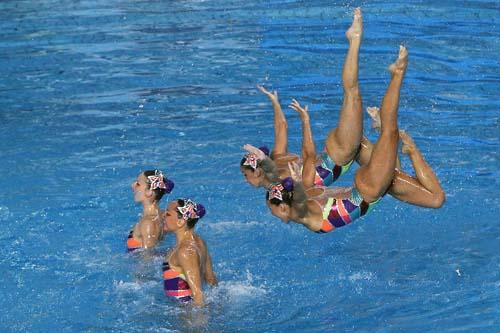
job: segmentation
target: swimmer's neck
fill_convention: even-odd
[[[292,208],[290,211],[290,218],[289,216],[290,221],[307,226],[307,222],[304,217],[305,216],[300,216],[296,209]]]
[[[260,186],[266,188],[266,189],[271,185],[271,181],[266,177],[261,181]]]
[[[292,209],[290,212],[290,221],[304,226],[310,230],[314,231],[318,230],[315,220],[314,216],[311,216],[308,209],[302,214],[301,214],[296,210],[298,209]]]
[[[180,229],[179,229],[175,231],[176,241],[176,246],[180,245],[183,242],[187,240],[193,240],[195,239],[194,234],[194,230],[192,229],[187,229],[187,227],[184,228]]]
[[[156,200],[155,202],[150,202],[152,203],[147,202],[143,204],[143,217],[155,217],[159,216],[160,212],[160,209],[159,204]]]

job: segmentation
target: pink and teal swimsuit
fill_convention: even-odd
[[[329,186],[335,182],[340,176],[346,173],[349,169],[353,162],[353,160],[347,164],[343,166],[336,165],[330,157],[328,153],[324,150],[321,155],[321,164],[316,167],[316,174],[314,184],[318,186]]]
[[[376,204],[380,201],[380,197],[377,201],[370,203],[365,202],[356,188],[352,188],[351,195],[349,198],[329,198],[323,209],[323,217],[322,226],[318,233],[328,233],[335,229],[346,225],[371,211]]]

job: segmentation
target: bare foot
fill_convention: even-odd
[[[354,10],[354,14],[353,21],[351,26],[346,32],[346,36],[349,41],[357,40],[361,40],[363,27],[362,16],[360,7],[359,7]]]
[[[380,114],[380,109],[377,107],[367,107],[366,111],[370,116],[372,120],[372,128],[373,128],[378,132],[380,132],[381,125]]]
[[[389,70],[393,75],[398,74],[403,76],[405,72],[408,64],[408,52],[406,48],[402,45],[400,45],[399,54],[397,59],[394,63],[389,66]]]
[[[403,144],[402,147],[402,153],[405,154],[409,155],[415,151],[417,149],[415,144],[413,140],[404,130],[400,130],[399,132],[399,136]]]

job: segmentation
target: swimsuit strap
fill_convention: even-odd
[[[330,213],[331,208],[333,205],[335,201],[335,199],[333,198],[328,198],[327,203],[324,205],[323,210],[323,220],[328,219],[329,211]]]
[[[329,213],[336,200],[334,199],[336,198],[328,198],[326,204],[323,206],[322,211],[322,215],[323,219],[322,220],[322,224],[321,229],[316,233],[326,233],[330,232],[335,228],[330,222],[328,219]],[[322,206],[317,200],[313,199],[320,207]]]

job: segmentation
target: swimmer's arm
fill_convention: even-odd
[[[158,236],[160,236],[155,233],[155,229],[152,222],[150,221],[147,221],[140,223],[139,227],[140,235],[142,243],[142,246],[146,249],[154,247],[157,244],[158,240]]]
[[[314,183],[316,168],[316,152],[315,145],[313,140],[308,111],[308,107],[306,105],[303,109],[296,100],[293,100],[290,107],[299,113],[301,119],[303,136],[302,141],[302,154],[303,162],[302,179],[302,183],[305,189],[312,187]]]
[[[277,91],[269,92],[271,91],[266,90],[263,86],[257,85],[257,88],[263,93],[271,100],[273,108],[274,114],[275,143],[271,154],[272,158],[276,158],[283,155],[287,154],[287,143],[288,139],[287,132],[287,122],[279,102]]]
[[[192,293],[193,300],[195,305],[200,306],[204,306],[204,298],[202,288],[202,280],[200,272],[200,266],[199,257],[196,251],[191,247],[187,247],[179,250],[179,263],[185,275],[190,288],[193,294]]]
[[[213,271],[211,256],[210,256],[207,251],[207,256],[205,272],[205,279],[209,285],[214,286],[216,286],[218,282],[216,277]]]

